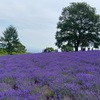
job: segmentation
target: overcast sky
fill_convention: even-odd
[[[8,27],[11,25],[12,25],[17,28],[19,38],[21,42],[21,43],[25,45],[28,52],[41,52],[44,48],[49,47],[54,47],[55,49],[57,48],[55,45],[55,34],[57,30],[56,28],[58,20],[60,19],[58,19],[61,14],[62,10],[62,8],[69,6],[70,3],[73,2],[87,2],[90,6],[95,7],[98,14],[100,14],[100,7],[99,0],[0,0],[0,36],[1,36],[3,31]]]

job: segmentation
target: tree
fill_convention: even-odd
[[[0,38],[2,49],[3,47],[4,51],[5,49],[8,54],[19,53],[25,53],[26,51],[25,46],[21,44],[18,38],[18,35],[15,27],[11,26],[10,26],[7,28],[6,29],[3,33],[3,36]]]
[[[73,2],[75,3],[71,3],[70,6],[64,8],[60,17],[59,18],[59,22],[57,24],[57,30],[55,38],[56,40],[56,46],[57,44],[58,48],[60,48],[64,45],[69,43],[70,44],[74,46],[72,47],[76,50],[74,51],[78,51],[78,48],[81,47],[89,47],[90,45],[96,47],[94,46],[98,47],[100,44],[100,15],[96,14],[96,9],[92,7],[86,3],[85,2],[77,3]]]
[[[73,46],[70,44],[65,44],[67,45],[62,45],[61,47],[61,51],[64,52],[74,51],[73,50]]]
[[[54,52],[54,48],[50,47],[45,48],[43,51],[46,52]]]

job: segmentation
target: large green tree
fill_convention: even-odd
[[[3,33],[3,35],[0,39],[1,43],[1,47],[2,49],[3,47],[4,51],[5,49],[8,54],[19,53],[25,53],[26,51],[25,46],[21,44],[21,43],[18,38],[18,34],[16,28],[12,26],[10,26],[7,28],[6,29]]]
[[[81,2],[77,3],[74,2],[72,3],[67,7],[63,8],[63,10],[60,17],[59,18],[59,22],[57,24],[57,30],[55,38],[56,38],[56,45],[60,48],[64,47],[62,46],[64,45],[71,44],[75,50],[76,51],[78,51],[78,48],[81,47],[87,47],[91,46],[98,47],[100,44],[100,15],[96,14],[96,9],[92,7],[86,3],[85,2]]]

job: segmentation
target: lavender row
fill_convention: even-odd
[[[88,51],[84,52],[80,51],[81,52],[71,52],[65,53],[67,52],[59,53],[47,53],[29,54],[17,55],[1,56],[0,59],[0,100],[100,100],[100,51]]]

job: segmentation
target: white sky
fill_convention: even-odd
[[[90,6],[95,7],[98,14],[100,14],[100,7],[99,0],[0,0],[0,36],[1,36],[3,31],[8,27],[11,25],[13,25],[17,29],[20,41],[21,41],[21,43],[25,45],[28,52],[41,52],[44,48],[49,47],[54,47],[55,49],[57,48],[55,45],[55,36],[57,29],[56,30],[57,22],[60,20],[58,19],[61,14],[62,10],[62,8],[69,6],[70,3],[73,2],[87,2]]]

